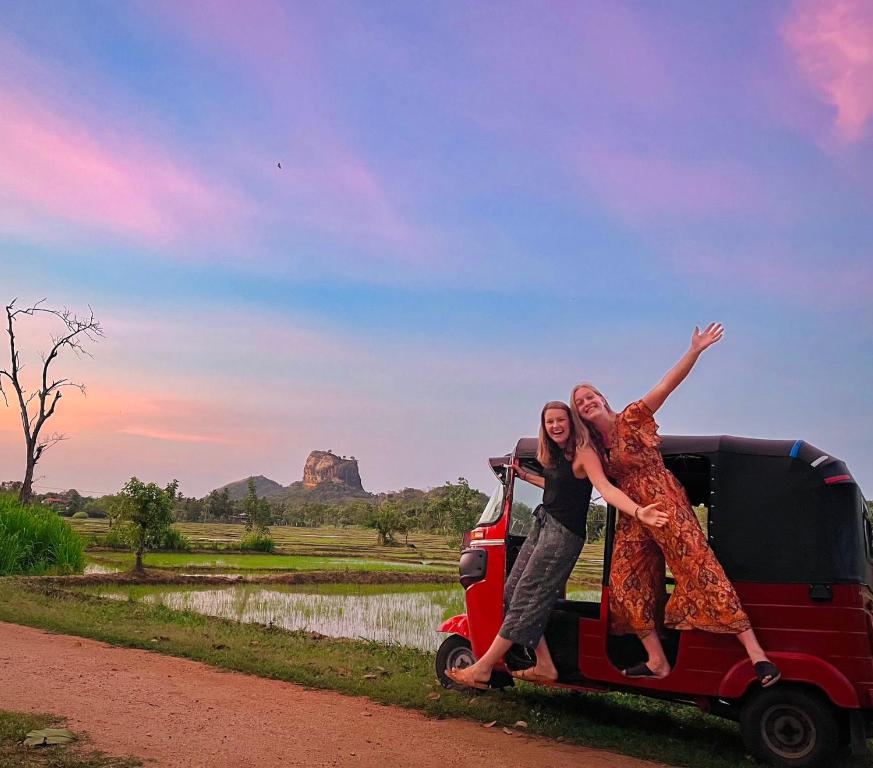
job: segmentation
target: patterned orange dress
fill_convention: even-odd
[[[642,505],[657,503],[668,515],[668,522],[661,528],[647,527],[628,515],[619,515],[611,569],[610,608],[613,632],[620,634],[632,632],[644,635],[656,629],[660,622],[660,608],[664,607],[664,625],[678,629],[697,629],[719,633],[741,633],[751,626],[737,595],[712,551],[693,511],[684,488],[666,468],[658,448],[660,441],[652,410],[641,400],[628,406],[617,416],[615,440],[606,457],[607,473],[627,495]],[[676,580],[675,590],[664,605],[664,559]]]

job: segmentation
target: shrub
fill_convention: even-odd
[[[55,513],[35,505],[23,505],[13,496],[0,496],[0,575],[27,574],[31,575],[49,572],[66,573],[81,572],[84,568],[84,543],[80,536],[62,519]]]
[[[72,516],[73,519],[86,519],[89,517],[88,513],[83,510],[82,510],[75,512]]]
[[[93,545],[97,547],[103,547],[113,549],[128,549],[128,543],[121,530],[116,527],[110,527],[106,534],[102,535],[95,535],[93,538]]]
[[[244,551],[257,551],[271,553],[275,551],[275,542],[272,537],[267,534],[261,533],[253,533],[244,537],[240,543],[240,549]]]
[[[171,527],[164,531],[158,543],[157,549],[175,551],[190,551],[191,547],[191,543],[188,537],[175,528]]]

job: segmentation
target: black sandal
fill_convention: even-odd
[[[632,678],[650,678],[661,679],[666,676],[659,676],[648,667],[646,663],[641,662],[622,671],[622,673],[625,677]]]
[[[779,681],[781,677],[781,673],[776,665],[768,660],[755,662],[754,667],[755,673],[762,688],[768,687]]]

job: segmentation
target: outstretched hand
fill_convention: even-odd
[[[691,349],[695,352],[699,353],[722,339],[724,334],[724,326],[720,323],[710,323],[702,333],[696,325],[692,335],[691,344]]]
[[[659,509],[659,504],[655,503],[639,509],[638,515],[638,519],[644,524],[651,527],[661,528],[667,523],[668,519],[667,513]]]

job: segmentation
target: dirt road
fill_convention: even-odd
[[[47,712],[67,717],[70,729],[88,734],[94,747],[111,754],[135,756],[161,768],[276,768],[331,766],[445,768],[541,768],[548,765],[573,765],[588,768],[651,768],[659,764],[523,735],[506,735],[500,730],[461,720],[433,720],[415,712],[378,705],[366,700],[231,672],[226,672],[195,662],[144,651],[116,648],[102,643],[0,622],[0,708],[20,711]]]

